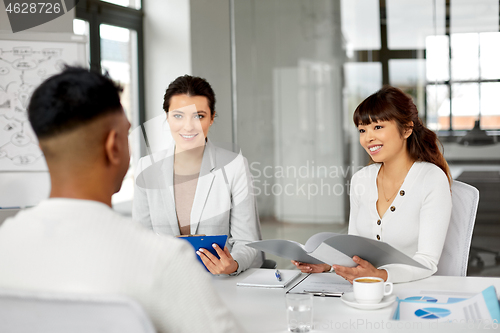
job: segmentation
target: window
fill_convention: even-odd
[[[101,50],[101,69],[106,72],[116,81],[120,83],[123,89],[121,96],[121,102],[129,120],[136,128],[138,120],[137,113],[133,110],[138,110],[137,101],[137,95],[138,91],[137,86],[137,42],[137,34],[135,30],[128,29],[105,24],[100,24]]]
[[[476,1],[452,0],[445,3],[450,14],[447,18],[446,35],[428,37],[426,42],[428,71],[427,72],[427,114],[432,116],[428,118],[428,126],[435,130],[455,131],[468,130],[473,127],[476,120],[480,119],[481,129],[500,130],[500,111],[495,104],[494,98],[495,90],[500,88],[500,65],[497,60],[500,49],[499,14],[499,2],[495,0],[482,0]]]
[[[350,63],[372,62],[380,63],[382,71],[382,84],[390,84],[398,87],[413,97],[415,103],[428,127],[443,134],[461,134],[453,131],[471,130],[476,120],[481,119],[481,128],[500,131],[500,110],[495,103],[494,96],[500,85],[500,64],[497,59],[500,53],[499,0],[363,0],[349,1],[342,1],[342,21],[346,44],[347,55]],[[363,28],[369,28],[371,37],[376,32],[380,33],[380,46],[368,43],[360,35]],[[356,26],[355,32],[361,31],[358,35],[346,32],[349,25]],[[379,6],[378,10],[367,10],[374,2]],[[345,71],[346,81],[351,81],[349,71]],[[372,26],[374,19],[381,27],[376,29]],[[358,103],[366,96],[360,96]]]
[[[495,58],[500,50],[500,32],[482,32],[478,33],[458,33],[445,36],[431,37],[427,47],[427,65],[434,70],[427,71],[428,87],[427,103],[434,115],[431,128],[438,130],[467,130],[473,128],[475,120],[480,119],[482,129],[500,129],[500,113],[494,100],[495,90],[500,88],[500,65]],[[441,89],[441,94],[435,91]],[[442,96],[436,100],[437,95]]]
[[[141,7],[141,1],[139,0],[103,0],[103,1],[121,6],[134,8],[135,9],[140,9]]]
[[[87,35],[89,42],[88,52],[90,61],[90,67],[96,70],[108,73],[112,79],[120,84],[124,88],[121,97],[121,101],[126,114],[131,124],[131,131],[143,123],[145,118],[143,66],[143,27],[143,15],[140,0],[111,0],[107,1],[91,0],[84,0],[79,2],[76,8],[76,18],[73,24],[75,34]],[[121,191],[113,196],[113,204],[126,201],[132,200],[133,194],[134,171],[132,166],[124,180]],[[130,140],[131,150],[137,150],[141,148],[138,140]],[[131,161],[131,166],[136,164]]]

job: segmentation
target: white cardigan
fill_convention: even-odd
[[[362,169],[352,177],[350,193],[350,205],[349,234],[358,235],[374,239],[379,239],[387,243],[429,268],[428,270],[405,265],[393,264],[380,267],[388,272],[388,281],[395,282],[406,282],[424,278],[430,276],[436,272],[446,236],[451,214],[452,202],[449,182],[444,172],[434,164],[425,162],[415,162],[409,171],[396,197],[382,217],[379,216],[376,205],[378,199],[377,176],[382,164],[373,164]]]

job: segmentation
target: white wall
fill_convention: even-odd
[[[191,32],[191,54],[193,75],[199,76],[208,80],[215,92],[216,96],[216,106],[217,116],[210,130],[209,138],[216,143],[232,143],[231,78],[229,0],[190,0]]]
[[[216,94],[216,103],[217,117],[208,136],[215,142],[231,142],[232,136],[230,61],[229,18],[229,0],[143,0],[144,17],[145,57],[145,77],[146,119],[149,120],[162,115],[163,95],[170,82],[180,75],[189,74],[206,78],[213,88]],[[156,124],[159,131],[162,124]]]
[[[280,176],[264,176],[263,169],[296,168],[313,162],[317,165],[343,167],[342,122],[342,66],[344,59],[340,29],[340,9],[338,3],[328,0],[307,1],[297,0],[236,0],[235,12],[238,107],[238,143],[251,164],[257,186],[259,211],[263,216],[274,216],[290,222],[344,222],[343,196],[315,195],[309,199],[301,200],[300,195],[276,195],[287,180]],[[319,88],[318,82],[310,76],[312,67],[328,68],[327,72],[316,73],[325,80],[323,89]],[[320,181],[309,177],[302,180],[306,187]],[[293,187],[300,194],[302,183]],[[321,139],[329,143],[327,147],[319,143]],[[323,211],[324,207],[337,213]],[[329,202],[324,206],[323,199]],[[333,179],[324,179],[327,183]]]
[[[162,114],[163,96],[168,85],[177,77],[186,74],[191,74],[192,70],[191,63],[190,7],[189,0],[143,0],[144,20],[144,52],[145,86],[146,120]]]
[[[155,119],[147,124],[148,140],[152,135],[158,140],[168,139],[168,126],[163,121],[163,95],[170,82],[180,75],[189,74],[205,78],[212,86],[216,95],[216,105],[217,117],[210,131],[209,136],[214,142],[222,143],[232,142],[231,86],[229,20],[229,0],[143,0],[144,15],[145,59],[145,76],[146,120]],[[151,146],[160,147],[165,145],[152,142]]]

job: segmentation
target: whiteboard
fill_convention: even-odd
[[[38,146],[38,142],[29,122],[27,114],[27,107],[34,89],[47,78],[61,71],[65,64],[72,65],[84,65],[86,56],[85,47],[85,37],[66,34],[62,34],[61,38],[55,38],[53,33],[47,41],[17,40],[7,40],[5,36],[0,35],[0,171],[47,171],[46,163],[42,153]],[[45,35],[34,36],[38,39],[44,39]],[[56,41],[60,39],[68,41]]]

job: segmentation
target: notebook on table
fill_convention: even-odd
[[[261,269],[254,272],[250,275],[241,281],[237,282],[237,286],[250,287],[273,288],[283,288],[287,287],[290,283],[296,280],[301,274],[301,270],[278,270],[281,274],[281,281],[279,281],[275,275],[276,270],[272,269]]]

